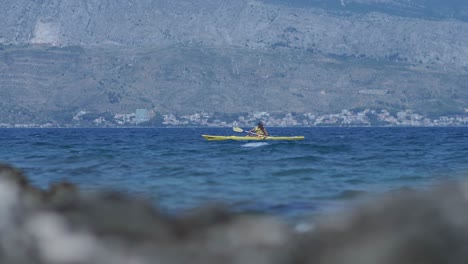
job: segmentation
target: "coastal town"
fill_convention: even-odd
[[[167,113],[162,114],[152,109],[136,109],[133,113],[121,114],[106,113],[102,114],[88,112],[84,110],[78,112],[69,123],[58,123],[54,122],[14,124],[0,123],[0,128],[51,128],[96,127],[219,127],[250,126],[261,120],[270,127],[306,127],[325,126],[348,127],[370,127],[374,126],[381,127],[401,126],[424,127],[468,126],[468,108],[464,114],[433,117],[428,117],[410,110],[405,110],[393,112],[384,109],[376,110],[368,109],[358,110],[343,110],[339,113],[334,114],[261,112],[232,114],[200,112],[180,115]]]

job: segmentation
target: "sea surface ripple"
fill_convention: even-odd
[[[304,141],[272,141],[266,142],[220,141],[210,142],[203,139],[201,134],[222,135],[237,135],[230,128],[128,128],[124,129],[0,129],[0,162],[13,165],[23,170],[34,184],[46,189],[52,182],[69,181],[88,191],[110,189],[147,197],[160,207],[171,212],[188,209],[212,202],[221,202],[232,206],[234,210],[263,212],[290,217],[310,214],[347,206],[354,199],[406,188],[415,189],[428,187],[440,182],[463,179],[468,175],[468,128],[269,128],[270,133],[276,135],[305,135]]]

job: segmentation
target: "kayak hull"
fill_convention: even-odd
[[[254,141],[275,140],[303,140],[305,136],[269,136],[265,137],[249,136],[225,136],[207,135],[203,135],[201,136],[209,141],[217,141],[228,140],[247,141],[247,140]]]

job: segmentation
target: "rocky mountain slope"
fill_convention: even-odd
[[[378,11],[392,15],[408,17],[432,19],[456,19],[466,21],[468,20],[468,2],[461,0],[286,0],[263,0],[264,2],[295,7],[309,7],[322,8],[333,11],[338,12],[348,11],[352,12],[365,13]]]
[[[188,113],[198,111],[218,111],[230,113],[252,111],[330,112],[363,107],[394,109],[409,109],[428,114],[463,113],[467,107],[468,25],[463,20],[439,16],[435,19],[427,16],[398,16],[390,8],[401,1],[373,1],[369,0],[337,1],[340,5],[329,9],[318,8],[323,1],[310,1],[310,6],[276,4],[272,2],[212,0],[204,1],[149,1],[65,1],[49,0],[33,1],[19,0],[14,2],[2,0],[0,5],[1,23],[6,26],[0,28],[0,110],[3,114],[0,118],[0,122],[65,121],[81,110],[97,112],[127,112],[139,108],[153,108],[162,112]],[[372,12],[383,6],[388,12]],[[464,14],[462,7],[457,14]]]

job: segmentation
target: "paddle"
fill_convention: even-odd
[[[233,131],[237,132],[241,132],[241,133],[245,131],[241,128],[239,127],[233,127]]]

